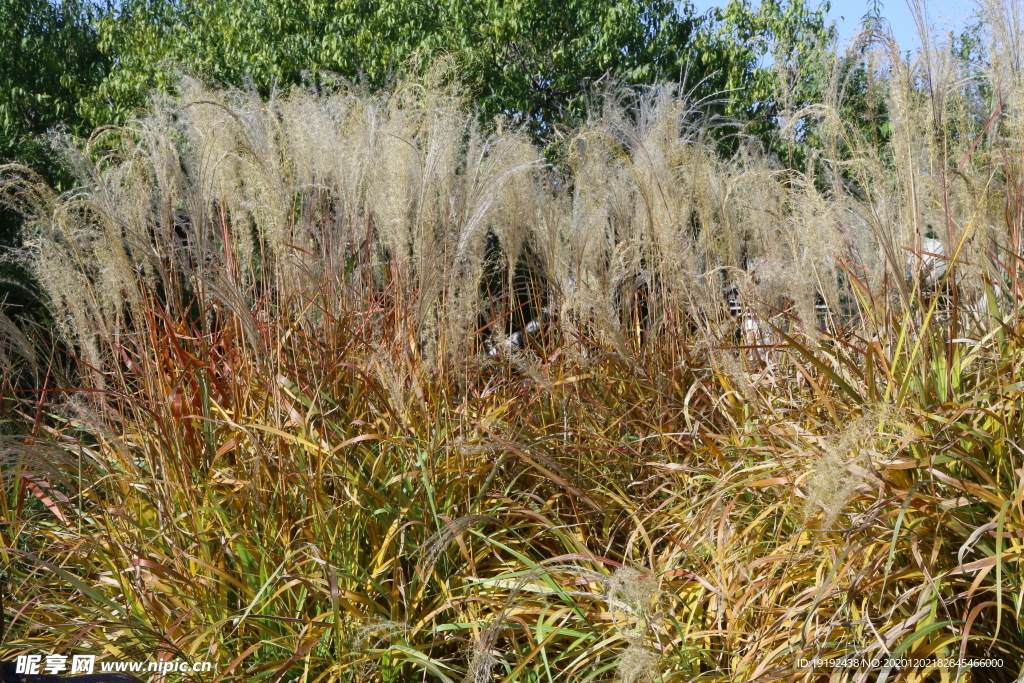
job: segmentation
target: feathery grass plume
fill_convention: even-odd
[[[436,562],[447,549],[452,541],[469,528],[487,523],[503,525],[502,521],[490,515],[473,514],[460,517],[453,520],[445,520],[445,525],[423,542],[418,551],[421,556],[421,562],[417,569],[425,576],[431,574],[434,570]]]
[[[862,471],[870,465],[868,452],[873,449],[870,442],[878,433],[880,421],[884,424],[884,411],[870,411],[851,420],[840,429],[836,435],[826,441],[812,474],[808,481],[803,515],[808,524],[819,517],[818,528],[831,531],[853,493],[865,483],[863,477],[850,468],[855,466]]]
[[[652,620],[659,610],[662,595],[657,577],[649,572],[642,572],[635,568],[626,566],[618,569],[613,575],[605,580],[606,588],[606,599],[609,611],[613,613],[621,611],[627,615],[627,625],[629,618],[636,618],[636,625],[631,628],[627,626],[621,630],[625,638],[633,644],[640,644]]]
[[[236,315],[243,298],[251,305],[272,292],[271,306],[284,305],[328,277],[381,287],[386,277],[402,283],[400,292],[416,313],[414,328],[420,350],[434,349],[445,325],[456,349],[476,327],[479,263],[487,229],[496,231],[513,270],[536,212],[525,205],[537,194],[529,172],[540,165],[540,155],[520,132],[501,129],[485,139],[443,64],[424,84],[404,84],[394,92],[370,95],[344,85],[316,96],[301,91],[265,102],[238,90],[212,91],[189,79],[182,82],[178,98],[156,98],[151,113],[114,134],[96,137],[93,149],[65,149],[82,188],[61,200],[48,194],[36,178],[8,176],[3,186],[9,200],[52,226],[27,245],[37,276],[64,323],[65,338],[83,348],[89,365],[100,374],[111,362],[110,344],[124,318],[143,326],[141,301],[153,291],[175,312],[197,307],[200,327],[210,326],[207,310],[210,298],[237,289],[229,298]],[[440,307],[453,308],[454,329]],[[247,335],[252,337],[252,323],[241,316]],[[90,158],[108,152],[100,166]],[[374,260],[361,259],[360,248]]]
[[[489,580],[489,584],[506,588],[507,592],[501,601],[501,608],[491,613],[492,620],[481,630],[474,629],[474,637],[470,645],[465,679],[465,683],[478,683],[490,681],[494,667],[503,661],[498,645],[510,621],[520,619],[519,614],[531,604],[526,598],[538,595],[546,609],[553,603],[563,599],[566,607],[576,604],[578,600],[596,597],[588,592],[570,590],[558,584],[556,574],[560,574],[588,582],[601,580],[606,578],[597,571],[557,562],[546,561],[532,566],[526,571],[516,574],[510,579]]]
[[[467,666],[467,673],[463,680],[464,683],[490,683],[493,679],[493,669],[501,663],[500,655],[494,648],[500,623],[496,623],[485,628],[480,638],[470,645]]]
[[[35,347],[23,330],[0,309],[0,368],[11,375],[15,374],[15,355],[21,358],[32,372],[39,372],[38,361]]]
[[[618,569],[612,576],[605,579],[607,604],[621,635],[630,645],[618,655],[617,680],[623,683],[634,683],[638,681],[655,680],[659,658],[643,644],[653,622],[658,617],[663,595],[656,575],[626,566]],[[625,625],[619,626],[621,621],[615,613],[621,611],[627,616]],[[630,619],[636,619],[634,626],[629,624]]]
[[[351,669],[360,680],[366,680],[376,671],[380,669],[380,660],[376,658],[366,657],[370,651],[379,649],[386,643],[389,650],[391,642],[397,635],[405,637],[411,630],[408,624],[374,617],[370,617],[357,623],[352,630],[352,648],[351,657],[355,660]]]
[[[481,629],[474,629],[474,637],[468,645],[468,655],[464,683],[486,683],[492,680],[492,672],[502,661],[501,653],[497,648],[498,641],[512,609],[516,607],[520,592],[545,572],[541,569],[535,569],[527,572],[516,580],[504,600],[501,609],[491,615],[491,621]]]
[[[657,678],[658,670],[658,658],[655,653],[637,644],[632,644],[619,655],[617,667],[617,682],[622,683],[638,683],[644,681],[653,681]]]

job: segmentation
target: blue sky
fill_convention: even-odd
[[[959,30],[976,14],[977,6],[975,0],[932,0],[921,4],[926,6],[932,24],[938,31]],[[881,0],[882,16],[888,20],[895,36],[902,49],[913,49],[920,45],[914,20],[906,0]],[[861,19],[868,11],[869,3],[865,0],[832,0],[829,16],[836,21],[843,41],[848,40],[857,30]],[[692,0],[698,11],[702,12],[712,7],[725,4],[727,0]]]

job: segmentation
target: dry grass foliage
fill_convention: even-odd
[[[35,650],[217,661],[217,680],[272,681],[1011,681],[1023,659],[1020,557],[1024,550],[1021,265],[1024,206],[1024,92],[1013,6],[991,7],[987,71],[968,71],[938,47],[909,62],[881,43],[869,56],[893,115],[891,139],[875,144],[837,114],[843,87],[837,74],[832,100],[788,117],[818,131],[807,173],[788,170],[744,141],[730,159],[716,151],[705,124],[675,86],[608,95],[589,124],[564,139],[565,156],[553,168],[525,135],[501,122],[482,129],[447,66],[381,94],[346,85],[260,97],[188,81],[125,128],[97,131],[86,147],[66,146],[80,187],[59,197],[25,169],[3,168],[3,196],[34,219],[24,256],[40,280],[71,363],[49,360],[5,317],[0,317],[0,360],[6,373],[30,372],[65,392],[11,394],[4,407],[30,431],[0,441],[3,558],[13,581],[6,655]],[[801,665],[801,659],[891,657],[915,661],[895,669]],[[1002,657],[1003,669],[934,666],[929,657]],[[940,278],[922,277],[923,255],[945,265]]]

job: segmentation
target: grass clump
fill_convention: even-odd
[[[568,138],[560,168],[552,169],[524,133],[501,122],[482,129],[446,70],[380,94],[352,87],[260,97],[191,83],[124,128],[97,132],[87,148],[65,150],[79,172],[78,190],[57,196],[23,168],[4,168],[4,195],[34,220],[24,257],[38,275],[61,335],[37,390],[4,395],[13,435],[3,440],[2,533],[15,611],[7,653],[35,650],[216,661],[216,680],[401,681],[883,680],[1015,681],[1021,659],[1021,401],[1024,319],[1019,313],[1022,195],[1019,71],[1005,56],[1017,40],[993,13],[987,69],[970,72],[939,54],[908,63],[895,53],[875,53],[894,125],[889,140],[868,140],[823,102],[815,133],[807,173],[785,168],[750,144],[723,159],[696,111],[674,85],[607,99],[589,123]],[[41,372],[43,355],[5,327],[7,374]],[[898,670],[813,663],[841,659],[908,659]],[[1003,667],[952,667],[935,659],[1003,659]],[[947,264],[938,282],[919,275],[923,255]]]

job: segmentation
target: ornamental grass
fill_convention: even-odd
[[[31,219],[22,258],[37,279],[53,322],[49,336],[0,316],[3,399],[0,555],[8,573],[6,660],[25,652],[93,653],[102,659],[213,661],[215,674],[183,674],[174,680],[342,682],[1015,681],[1023,662],[1024,442],[1024,286],[1024,80],[1010,8],[991,7],[986,67],[970,69],[933,45],[910,61],[882,39],[862,51],[892,123],[883,139],[867,137],[842,111],[845,75],[837,66],[821,104],[781,114],[782,135],[808,159],[798,170],[741,135],[725,153],[713,121],[674,84],[596,95],[589,123],[558,138],[556,161],[507,121],[481,122],[448,64],[379,93],[340,82],[265,97],[187,79],[125,127],[98,130],[87,143],[61,142],[79,185],[58,196],[26,168],[3,167],[3,198]]]

